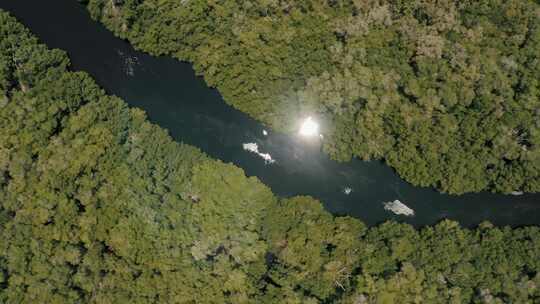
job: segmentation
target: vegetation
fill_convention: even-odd
[[[162,129],[147,122],[143,111],[128,108],[122,100],[105,94],[86,73],[68,71],[69,61],[64,52],[46,48],[12,17],[0,11],[0,303],[405,303],[492,302],[534,303],[540,301],[540,231],[539,227],[497,228],[485,223],[475,230],[461,229],[456,222],[447,221],[418,231],[405,224],[387,223],[371,228],[352,218],[332,216],[323,209],[320,203],[309,197],[277,198],[255,178],[247,178],[240,168],[210,159],[195,148],[174,142]]]
[[[156,55],[168,54],[194,63],[196,71],[204,76],[209,85],[217,87],[228,103],[278,130],[289,131],[296,130],[299,118],[314,114],[323,122],[325,135],[324,150],[337,160],[347,160],[354,156],[364,159],[383,159],[405,179],[415,185],[436,187],[442,191],[456,194],[486,190],[508,193],[514,191],[539,192],[540,185],[540,6],[538,1],[528,0],[407,1],[397,0],[364,1],[358,0],[337,1],[319,0],[294,1],[280,0],[249,1],[155,0],[85,0],[93,17],[101,21],[118,35],[129,40],[138,48]]]

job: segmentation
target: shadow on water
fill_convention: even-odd
[[[280,196],[311,195],[323,201],[327,209],[336,214],[353,216],[369,224],[373,224],[390,219],[411,223],[416,226],[432,224],[444,218],[456,220],[465,226],[473,226],[486,219],[497,225],[510,225],[515,226],[540,224],[540,194],[527,194],[520,196],[513,196],[484,193],[455,196],[441,194],[431,189],[414,187],[400,179],[390,168],[379,162],[364,162],[357,160],[346,163],[334,162],[320,152],[320,147],[315,143],[306,143],[296,138],[268,130],[268,136],[263,135],[264,127],[246,115],[226,105],[217,91],[207,87],[203,80],[195,75],[191,65],[166,57],[153,57],[134,50],[128,43],[118,38],[90,18],[84,7],[72,0],[40,1],[19,0],[1,2],[0,7],[9,11],[51,48],[59,48],[67,51],[72,62],[72,69],[89,72],[107,92],[122,97],[130,106],[142,108],[147,112],[151,121],[167,129],[175,139],[198,147],[211,156],[240,166],[249,175],[256,176]],[[416,211],[415,217],[398,216],[384,210],[382,202],[396,200],[400,200]],[[268,165],[257,155],[243,150],[242,143],[257,143],[261,152],[271,154],[277,163]],[[344,192],[346,186],[353,190],[348,196]]]

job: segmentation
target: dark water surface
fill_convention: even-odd
[[[89,72],[107,92],[122,97],[132,106],[144,109],[148,114],[151,121],[167,129],[175,139],[198,147],[211,156],[235,164],[244,169],[247,175],[256,176],[280,196],[289,196],[301,194],[311,195],[323,201],[327,209],[336,214],[354,216],[369,224],[373,224],[390,219],[407,222],[419,226],[434,223],[444,218],[456,220],[465,226],[473,226],[486,219],[497,225],[510,225],[515,226],[540,224],[540,194],[529,194],[514,196],[485,193],[456,196],[441,194],[431,189],[412,186],[399,178],[392,169],[379,162],[364,162],[357,160],[346,163],[337,163],[322,154],[316,144],[308,144],[296,138],[268,130],[269,136],[262,135],[264,127],[246,115],[226,105],[217,91],[207,87],[203,80],[195,75],[190,64],[182,63],[167,57],[156,58],[134,50],[127,42],[119,39],[99,24],[91,20],[84,7],[73,0],[0,0],[0,7],[10,12],[51,48],[59,48],[67,51],[72,62],[72,69]],[[382,202],[391,201],[398,199],[416,211],[415,217],[397,216],[383,209]],[[277,162],[267,166],[259,156],[243,150],[242,143],[256,142],[261,152],[270,154]],[[352,188],[352,193],[346,195],[343,191],[346,186]]]

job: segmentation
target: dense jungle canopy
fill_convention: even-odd
[[[0,303],[365,303],[444,303],[491,302],[531,303],[540,301],[540,231],[538,227],[498,228],[484,222],[476,229],[462,229],[456,222],[444,221],[437,225],[417,230],[408,225],[390,222],[369,228],[357,220],[347,217],[334,217],[324,210],[319,202],[309,197],[278,198],[255,178],[245,176],[241,169],[209,158],[194,147],[174,142],[163,129],[149,123],[141,110],[128,108],[125,102],[116,97],[106,95],[86,73],[69,71],[69,59],[62,50],[49,50],[12,17],[0,10]]]
[[[442,191],[456,194],[486,190],[507,193],[513,191],[538,192],[540,187],[540,6],[537,0],[440,0],[436,1],[370,0],[303,0],[217,1],[194,0],[85,0],[92,15],[121,37],[126,38],[138,48],[155,55],[169,55],[192,62],[197,72],[205,77],[208,84],[217,88],[228,103],[276,129],[289,132],[296,131],[300,118],[313,114],[323,123],[324,150],[337,160],[346,160],[356,156],[364,160],[383,159],[405,179],[415,185],[435,187]]]

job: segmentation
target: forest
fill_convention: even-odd
[[[440,0],[436,1],[370,0],[302,0],[216,1],[194,0],[79,0],[87,5],[91,15],[137,48],[155,55],[170,55],[193,63],[196,70],[212,86],[216,87],[228,103],[277,130],[291,133],[296,131],[299,119],[306,116],[317,117],[323,127],[324,149],[332,158],[345,161],[355,157],[365,160],[383,160],[403,178],[414,185],[434,187],[441,191],[454,194],[484,191],[507,193],[514,191],[539,192],[540,186],[540,2],[531,0]]]
[[[336,217],[325,211],[320,202],[308,197],[279,198],[256,178],[247,176],[237,167],[210,158],[194,147],[173,141],[166,131],[148,122],[143,111],[129,107],[119,98],[107,95],[86,73],[70,71],[70,62],[65,52],[47,48],[9,14],[0,11],[0,303],[314,303],[537,303],[540,299],[540,227],[495,227],[486,221],[474,229],[464,229],[451,220],[417,230],[410,225],[390,222],[370,227],[351,217]]]

